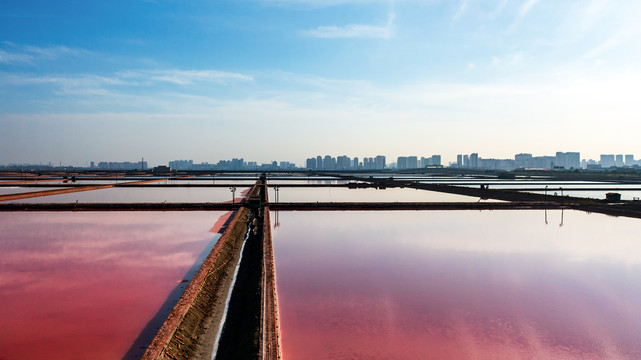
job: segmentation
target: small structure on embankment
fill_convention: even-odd
[[[277,359],[281,358],[272,240],[266,189],[265,178],[261,177],[245,198],[222,235],[149,346],[142,359],[147,360],[172,359],[252,359]]]

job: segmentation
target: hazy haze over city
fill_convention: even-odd
[[[581,157],[598,159],[600,153],[639,154],[641,73],[641,22],[641,2],[597,0],[558,1],[548,0],[427,0],[423,1],[329,0],[304,0],[182,1],[168,0],[62,1],[28,0],[0,2],[0,163],[49,162],[85,166],[91,161],[147,160],[152,165],[186,157],[198,162],[241,157],[258,161],[287,160],[302,164],[306,158],[320,154],[375,155],[442,154],[444,163],[456,161],[456,154],[477,152],[484,157],[512,158],[515,153],[553,154],[557,151],[581,151]]]

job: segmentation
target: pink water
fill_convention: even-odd
[[[133,213],[3,213],[0,218],[0,322],[0,359],[119,359],[127,354],[138,359],[144,350],[137,346],[128,352],[145,327],[158,312],[167,312],[186,285],[185,280],[193,276],[194,268],[203,258],[219,236],[213,226],[223,212],[155,213],[138,212]],[[171,293],[175,298],[168,300]]]
[[[563,226],[559,228],[561,212],[549,212],[546,226],[543,211],[513,211],[477,212],[467,211],[427,212],[281,212],[278,216],[280,225],[274,229],[277,281],[284,359],[641,359],[641,284],[641,221],[575,212],[565,212]]]
[[[91,203],[96,202],[101,203],[108,202],[119,203],[142,202],[230,202],[232,199],[232,194],[228,188],[155,188],[151,186],[143,188],[110,188],[71,193],[38,197],[16,200],[11,200],[12,203],[71,203],[75,202],[86,203]],[[240,201],[249,188],[239,186],[235,194],[235,201]],[[39,191],[38,188],[22,188],[24,192]]]
[[[478,198],[460,195],[421,190],[406,188],[390,188],[382,190],[371,188],[350,189],[348,188],[308,188],[280,187],[277,195],[274,187],[270,187],[269,192],[270,201],[276,202],[276,198],[280,202],[339,202],[343,201],[364,202],[475,202],[481,200]],[[496,201],[494,200],[483,200],[486,201]]]

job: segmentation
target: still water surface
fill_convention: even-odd
[[[228,188],[155,188],[151,187],[137,188],[138,187],[127,188],[109,188],[54,195],[7,201],[13,203],[71,203],[75,202],[84,203],[106,203],[167,202],[232,202],[232,194]],[[235,201],[240,201],[249,188],[238,186],[235,195]],[[26,190],[23,192],[38,191],[40,190]]]
[[[0,359],[102,359],[139,358],[144,350],[139,347],[147,344],[135,341],[145,329],[144,338],[149,341],[179,297],[193,275],[219,236],[217,232],[223,212],[152,213],[140,212],[118,212],[114,213],[3,213],[0,218],[0,325]]]
[[[467,196],[406,188],[390,188],[386,189],[364,188],[355,189],[343,188],[291,188],[283,187],[279,189],[277,195],[274,188],[270,186],[269,193],[269,198],[271,202],[301,202],[406,202],[473,202],[480,201],[479,198]],[[494,200],[482,200],[485,201],[496,201]]]
[[[572,211],[564,211],[562,228],[560,211],[548,212],[546,225],[544,211],[426,211],[422,212],[283,212],[273,215],[275,255],[284,359],[640,359],[641,353],[641,221]]]

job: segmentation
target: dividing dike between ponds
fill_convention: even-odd
[[[247,195],[222,235],[147,349],[142,358],[146,360],[167,359],[281,359],[278,316],[269,209],[265,206],[267,193],[263,177]],[[217,353],[212,353],[219,337]],[[229,307],[226,313],[226,301],[230,298]],[[234,276],[238,265],[238,274]]]

